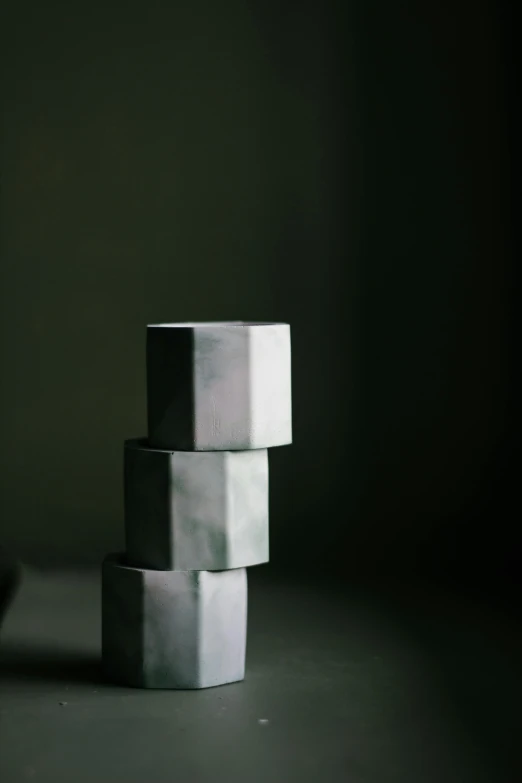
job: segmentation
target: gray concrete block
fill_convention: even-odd
[[[121,555],[108,555],[102,566],[102,654],[104,674],[110,681],[134,687],[173,689],[196,689],[216,686],[244,679],[247,629],[247,578],[245,569],[216,572],[200,571],[160,571],[132,568],[126,565]]]
[[[198,451],[223,450],[242,450],[273,447],[289,444],[292,440],[291,389],[291,345],[289,324],[278,323],[222,322],[216,323],[156,324],[147,326],[147,389],[148,433],[150,446],[167,449]]]
[[[145,440],[130,440],[125,442],[124,455],[125,522],[126,557],[129,564],[150,569],[195,570],[220,570],[241,568],[267,562],[269,558],[268,457],[267,450],[238,451],[186,452],[150,449]]]

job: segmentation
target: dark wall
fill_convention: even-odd
[[[286,319],[293,329],[295,444],[271,453],[272,561],[283,564],[406,571],[455,556],[483,500],[484,487],[506,445],[509,420],[508,147],[501,28],[489,6],[475,2],[390,4],[383,2],[324,3],[226,2],[44,4],[34,1],[1,11],[2,114],[0,232],[0,322],[2,460],[0,474],[2,539],[30,561],[91,561],[122,545],[122,440],[145,432],[145,324],[153,320]]]
[[[355,4],[351,17],[356,34],[353,51],[362,157],[358,183],[360,232],[356,266],[356,297],[355,403],[351,404],[358,451],[354,452],[358,505],[349,545],[365,553],[362,569],[387,563],[389,570],[447,571],[450,576],[498,577],[517,555],[521,538],[513,521],[520,509],[514,456],[518,424],[513,369],[517,360],[513,338],[515,298],[510,185],[514,167],[509,140],[513,121],[509,26],[504,3],[441,2],[389,4],[373,1]],[[350,127],[350,112],[345,102],[344,123]],[[343,73],[351,72],[344,54]]]

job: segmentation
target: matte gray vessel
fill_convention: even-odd
[[[269,559],[268,479],[268,450],[236,451],[187,452],[150,449],[144,439],[126,441],[124,451],[126,560],[129,564],[146,568],[171,570],[220,570],[240,568],[265,563]]]
[[[112,681],[135,687],[175,689],[196,689],[216,686],[244,679],[247,629],[247,578],[245,569],[215,572],[205,571],[159,571],[134,568],[125,565],[123,556],[112,554],[104,560],[102,570],[102,655],[105,676]]]
[[[292,440],[291,393],[291,346],[289,325],[282,323],[236,322],[175,323],[147,326],[147,382],[148,436],[151,447],[178,450],[203,451],[218,450],[243,450],[274,447],[289,444]]]

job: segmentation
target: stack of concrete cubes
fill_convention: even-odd
[[[124,442],[125,553],[106,557],[102,569],[102,654],[105,674],[110,680],[135,687],[189,689],[211,687],[244,679],[247,631],[247,567],[269,561],[268,490],[268,448],[292,442],[290,326],[282,323],[237,322],[172,323],[147,326],[147,391],[148,437]]]

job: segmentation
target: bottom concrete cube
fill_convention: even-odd
[[[102,569],[102,656],[105,676],[112,681],[136,687],[174,689],[190,689],[212,687],[244,679],[247,629],[247,582],[246,569],[219,571],[156,571],[127,566],[122,555],[109,555],[104,561]]]

